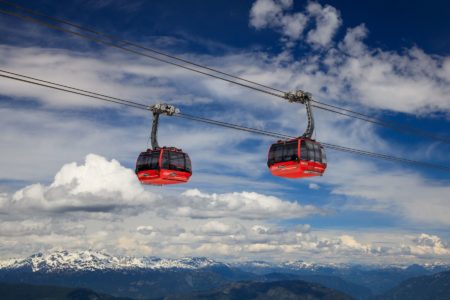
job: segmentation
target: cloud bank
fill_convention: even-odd
[[[136,141],[146,141],[149,116],[128,110],[113,110],[110,105],[39,88],[28,87],[3,79],[0,84],[5,101],[0,108],[0,145],[1,179],[6,180],[24,180],[26,188],[0,194],[1,234],[4,238],[0,255],[9,256],[13,253],[29,253],[57,247],[106,249],[115,252],[176,256],[181,255],[217,255],[227,258],[309,258],[317,260],[344,261],[350,257],[356,261],[421,261],[448,259],[448,237],[430,231],[448,228],[448,183],[433,181],[415,171],[363,161],[357,158],[345,159],[330,152],[330,168],[319,184],[309,182],[282,182],[264,178],[266,152],[271,140],[213,128],[166,122],[161,140],[188,149],[196,163],[193,184],[184,190],[147,189],[137,184],[132,170],[101,156],[114,157],[130,167],[144,144]],[[251,9],[249,24],[253,30],[274,30],[280,34],[285,51],[279,54],[242,50],[217,55],[185,54],[191,59],[243,77],[286,90],[301,88],[312,92],[318,100],[375,113],[387,111],[427,116],[450,111],[450,57],[431,55],[418,47],[395,51],[370,47],[366,42],[370,30],[363,24],[352,28],[343,28],[339,9],[310,1],[302,11],[294,11],[293,1],[258,0]],[[248,91],[139,58],[107,50],[91,53],[92,47],[64,49],[53,40],[47,47],[25,47],[6,45],[0,46],[0,64],[2,68],[120,97],[152,103],[163,99],[195,110],[197,114],[250,126],[298,135],[297,115],[304,115],[303,110]],[[411,156],[411,151],[392,141],[385,141],[371,125],[318,113],[318,139],[353,147],[383,152],[395,149],[400,156]],[[325,217],[334,210],[338,212],[377,212],[405,222],[404,227],[381,229],[375,234],[347,229],[321,231],[301,222],[306,217]],[[59,170],[60,165],[69,161],[79,161],[94,149],[103,156],[90,154],[82,164],[70,163]],[[320,205],[307,205],[313,192],[320,196]],[[306,45],[310,51],[304,56],[295,52],[298,45]],[[192,188],[197,185],[220,187],[221,191]],[[345,198],[344,205],[333,205],[334,196]],[[45,182],[56,173],[55,180],[47,184],[28,184],[28,182]],[[410,224],[422,226],[421,230],[406,231]],[[424,153],[430,149],[417,145],[417,152]],[[446,152],[437,150],[433,154],[447,158]],[[23,109],[30,102],[40,109]],[[229,164],[237,157],[241,158],[239,164]],[[345,165],[347,173],[340,172],[339,165]],[[104,110],[112,113],[103,119]],[[93,121],[94,117],[102,116],[101,121]],[[224,110],[214,113],[218,105]]]
[[[32,184],[11,194],[2,194],[0,198],[0,213],[3,217],[0,228],[0,235],[4,241],[0,250],[0,257],[10,257],[12,253],[27,255],[34,252],[59,249],[78,250],[88,248],[107,251],[114,254],[143,255],[155,255],[172,257],[205,255],[228,260],[263,259],[278,261],[289,259],[306,259],[321,262],[347,262],[350,257],[352,261],[371,263],[393,259],[406,263],[415,260],[434,261],[448,258],[450,254],[449,245],[438,236],[424,233],[418,236],[405,236],[400,238],[393,233],[387,235],[396,242],[388,248],[368,239],[362,232],[317,232],[307,224],[281,222],[325,213],[312,205],[302,206],[297,201],[291,202],[272,196],[251,192],[240,192],[217,194],[206,193],[196,189],[189,189],[180,193],[141,186],[132,170],[124,167],[116,160],[108,160],[100,155],[88,154],[82,164],[68,163],[59,170],[50,185]]]

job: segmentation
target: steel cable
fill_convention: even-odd
[[[70,30],[45,22],[25,16],[9,11],[0,9],[0,13],[16,17],[26,21],[45,26],[49,28],[67,33],[96,42],[97,43],[112,47],[138,55],[144,56],[165,63],[214,78],[271,95],[279,98],[286,99],[284,91],[237,76],[203,65],[148,47],[143,46],[114,36],[61,19],[44,14],[4,0],[0,0],[0,3],[10,6],[36,16],[43,17],[49,20],[75,28],[98,36],[107,38],[122,44],[122,45],[106,41]],[[311,100],[315,103],[320,105],[313,105],[315,108],[364,121],[400,132],[419,136],[437,140],[441,142],[450,143],[450,138],[444,137],[430,133],[426,131],[400,124],[396,122],[389,122],[344,108],[314,100]],[[150,52],[181,62],[239,80],[277,92],[276,93],[238,82],[196,69],[189,67],[137,51],[124,47],[127,45]]]
[[[93,92],[53,82],[2,70],[0,70],[0,77],[40,86],[87,97],[117,104],[125,105],[129,107],[137,108],[143,110],[150,110],[151,106],[133,101],[105,95],[97,92]],[[382,154],[327,143],[320,143],[325,147],[329,149],[375,158],[393,161],[420,166],[437,169],[450,172],[450,167],[438,165],[420,161],[412,160],[394,156]],[[274,138],[287,139],[295,138],[296,137],[287,135],[254,128],[247,127],[230,123],[191,115],[182,113],[178,113],[173,115],[180,118],[181,118],[233,129],[262,135]]]

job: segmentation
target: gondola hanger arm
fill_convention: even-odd
[[[284,98],[288,100],[291,103],[300,103],[305,105],[307,114],[308,122],[307,128],[304,133],[301,137],[307,138],[311,139],[314,131],[314,120],[313,116],[311,103],[312,99],[312,95],[309,93],[305,92],[301,90],[296,90],[298,91],[285,93]]]
[[[150,106],[148,108],[153,114],[153,118],[151,134],[151,141],[152,149],[155,150],[159,148],[161,148],[160,147],[157,140],[157,135],[159,122],[159,118],[160,114],[164,114],[170,116],[180,113],[180,110],[174,106],[162,103],[161,103]]]

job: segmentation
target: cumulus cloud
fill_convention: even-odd
[[[195,231],[200,234],[211,235],[229,235],[236,234],[242,231],[242,227],[241,227],[236,224],[228,224],[221,222],[213,220],[206,223],[198,229]]]
[[[321,47],[328,46],[332,41],[337,29],[341,26],[342,22],[339,11],[335,8],[329,5],[325,5],[323,6],[318,3],[314,2],[310,2],[306,9],[311,17],[315,17],[315,28],[308,32],[306,40],[314,46],[317,47]]]
[[[283,228],[274,228],[261,225],[254,225],[252,228],[252,230],[258,234],[278,234],[286,232],[287,231]]]
[[[348,29],[343,39],[335,42],[336,33],[342,23],[340,13],[336,8],[329,5],[322,5],[316,2],[309,2],[304,12],[298,13],[300,17],[288,11],[293,6],[272,0],[258,0],[253,5],[250,15],[250,25],[256,29],[271,28],[280,32],[284,38],[288,38],[289,43],[303,41],[322,51],[318,55],[311,51],[307,57],[300,60],[289,58],[292,62],[292,72],[296,74],[290,78],[293,85],[301,87],[307,87],[316,97],[330,102],[339,101],[381,109],[418,114],[427,114],[438,111],[449,112],[450,60],[446,57],[428,54],[417,46],[398,52],[369,47],[363,42],[369,33],[367,27],[363,24]],[[295,26],[298,30],[289,31],[285,24],[295,24],[292,19],[302,19],[302,26]],[[315,23],[314,28],[307,27],[310,22]]]
[[[156,196],[144,190],[131,170],[123,167],[117,160],[108,161],[103,157],[92,154],[88,154],[83,165],[72,163],[64,165],[56,175],[52,183],[47,186],[40,184],[33,184],[14,193],[10,199],[3,200],[0,207],[4,212],[13,211],[61,213],[79,213],[86,214],[124,212],[135,214],[142,207],[153,202]]]
[[[250,13],[250,25],[256,29],[271,28],[278,30],[288,41],[288,46],[292,46],[295,41],[299,40],[303,37],[303,33],[307,27],[308,23],[314,21],[315,27],[310,29],[304,40],[316,48],[328,46],[332,41],[335,34],[342,22],[339,11],[330,5],[323,6],[316,2],[309,2],[304,12],[293,13],[289,12],[293,4],[292,0],[287,1],[275,0],[256,0],[252,6]]]
[[[296,202],[291,202],[285,201],[273,196],[269,196],[252,192],[239,192],[219,194],[214,193],[210,194],[204,193],[196,189],[192,189],[184,192],[170,208],[170,213],[165,208],[159,212],[162,214],[172,213],[181,217],[202,218],[210,218],[233,217],[244,219],[289,219],[300,218],[314,214],[321,214],[325,212],[311,205],[302,206]]]
[[[266,257],[276,260],[304,256],[345,261],[345,256],[351,254],[354,259],[365,260],[403,255],[404,259],[433,259],[450,255],[448,245],[437,235],[423,234],[409,241],[398,241],[394,246],[388,247],[361,241],[353,235],[344,233],[330,236],[314,233],[309,225],[284,226],[272,224],[269,219],[289,219],[320,213],[319,209],[281,200],[276,197],[250,192],[208,194],[192,188],[180,194],[170,193],[158,197],[143,188],[137,181],[134,173],[114,160],[109,160],[97,155],[89,154],[83,164],[70,163],[63,166],[49,185],[33,184],[10,195],[2,194],[2,210],[10,220],[1,222],[0,234],[5,240],[5,246],[0,255],[5,255],[20,245],[21,252],[48,249],[81,249],[87,246],[94,249],[116,249],[122,254],[179,256],[192,255],[212,255],[228,259]],[[110,220],[96,217],[99,211],[120,217],[123,221],[112,226],[103,226]],[[141,208],[139,212],[130,213],[129,206]],[[25,220],[14,220],[18,211]],[[80,223],[78,213],[82,213],[84,222]],[[25,219],[32,214],[34,219]]]
[[[185,149],[191,150],[195,171],[189,190],[181,194],[161,189],[143,189],[135,184],[131,170],[99,157],[83,165],[69,164],[52,183],[30,185],[13,195],[0,194],[1,214],[11,219],[4,222],[1,254],[61,247],[90,247],[115,251],[118,242],[123,252],[162,255],[204,255],[219,253],[224,256],[258,257],[262,253],[268,257],[311,257],[335,260],[348,258],[348,253],[358,254],[358,259],[377,256],[384,258],[399,252],[401,242],[414,258],[422,252],[435,257],[445,257],[446,243],[427,246],[431,241],[413,242],[392,238],[392,247],[379,246],[374,242],[388,232],[379,232],[377,237],[366,239],[343,230],[334,234],[316,233],[308,227],[296,228],[273,224],[277,221],[324,213],[320,208],[282,200],[284,192],[295,185],[287,183],[279,184],[263,179],[268,139],[251,139],[255,146],[249,151],[246,135],[203,127],[190,127],[185,123],[165,126],[166,134],[160,138],[169,144],[175,141]],[[271,28],[281,32],[284,41],[310,43],[314,50],[305,57],[270,56],[266,53],[246,52],[209,56],[185,54],[195,61],[216,67],[255,81],[289,90],[300,87],[313,92],[316,98],[327,102],[420,114],[449,110],[450,58],[431,55],[416,47],[400,52],[371,48],[364,41],[370,31],[363,25],[348,29],[342,41],[332,42],[341,23],[339,11],[329,6],[310,2],[302,12],[292,12],[292,1],[260,1],[254,2],[249,23],[256,29]],[[188,106],[194,103],[204,103],[196,107],[200,115],[204,112],[211,116],[210,98],[217,104],[226,104],[224,110],[211,117],[246,125],[297,134],[299,124],[292,122],[293,115],[305,112],[280,102],[237,88],[147,61],[107,51],[91,56],[74,51],[33,47],[1,46],[0,64],[3,68],[125,98],[143,99],[149,103],[166,96],[170,101]],[[48,174],[54,175],[62,162],[77,160],[94,149],[107,156],[132,165],[141,145],[136,147],[136,140],[146,140],[146,136],[135,126],[118,127],[129,121],[101,126],[100,122],[90,122],[85,110],[71,118],[57,110],[68,108],[101,108],[103,104],[57,93],[42,89],[28,88],[5,80],[0,82],[1,93],[15,97],[11,108],[1,108],[0,164],[5,167],[0,171],[3,179],[20,179],[47,182]],[[393,214],[415,223],[448,225],[448,183],[429,181],[416,173],[392,170],[355,160],[342,161],[334,155],[334,165],[346,165],[347,173],[338,172],[330,166],[320,185],[331,185],[333,193],[363,202],[361,209]],[[317,114],[320,136],[324,141],[373,150],[385,149],[384,142],[370,125]],[[31,99],[57,112],[25,111],[14,101]],[[67,224],[76,228],[81,215],[87,224],[67,234],[56,230],[55,219],[68,217]],[[108,227],[102,217],[120,216],[123,223]],[[28,217],[30,213],[42,214],[42,219],[14,220],[18,215]],[[217,187],[219,181],[221,190],[191,189],[199,184]],[[77,141],[77,147],[67,147],[68,136]],[[277,197],[269,196],[268,190],[277,191]],[[239,164],[229,164],[237,157],[241,158]],[[350,200],[344,208],[354,209]],[[29,149],[33,149],[34,159],[30,158]]]
[[[258,29],[264,28],[272,22],[277,22],[281,15],[284,8],[289,8],[292,4],[292,0],[290,4],[283,1],[264,0],[260,0],[253,3],[250,13],[250,24],[254,27]]]
[[[407,49],[400,53],[378,49],[371,49],[363,42],[368,33],[367,27],[363,24],[353,28],[348,29],[344,38],[335,51],[329,52],[325,61],[327,66],[338,82],[347,83],[350,89],[348,93],[355,99],[359,99],[365,104],[372,107],[423,114],[439,110],[448,111],[448,79],[445,74],[444,65],[445,57],[433,56],[426,53],[418,47]],[[343,86],[338,88],[340,93],[344,92]],[[437,98],[432,103],[428,102],[430,98]]]
[[[353,236],[345,235],[343,235],[339,237],[339,245],[345,248],[353,249],[361,251],[367,251],[369,247],[358,242],[357,242]]]
[[[79,215],[100,214],[115,216],[139,214],[143,208],[151,208],[161,216],[170,217],[174,216],[192,218],[217,218],[232,217],[244,219],[276,219],[299,218],[314,214],[322,214],[322,210],[310,205],[303,206],[296,202],[285,201],[273,196],[269,196],[253,192],[241,192],[218,194],[208,194],[196,189],[187,190],[179,195],[167,195],[163,198],[145,190],[136,177],[133,171],[124,167],[116,160],[108,160],[100,155],[90,154],[86,156],[84,164],[70,163],[65,165],[57,172],[52,183],[48,185],[33,184],[17,191],[10,197],[6,196],[1,198],[0,208],[3,212],[16,211],[50,213],[79,213]],[[226,225],[216,222],[206,224],[203,230],[209,231],[231,230]],[[138,232],[144,233],[149,228],[143,227],[138,227]]]
[[[255,238],[259,244],[264,244],[268,238],[257,238],[249,231],[253,220],[260,220],[265,235],[277,233],[284,234],[287,238],[277,237],[281,241],[293,240],[289,231],[279,227],[263,225],[270,219],[281,220],[301,217],[322,212],[313,206],[302,206],[298,203],[285,201],[279,198],[252,192],[243,192],[216,194],[208,194],[193,188],[182,193],[167,191],[158,195],[145,189],[138,181],[133,171],[123,166],[116,160],[109,160],[99,155],[88,154],[82,164],[72,163],[65,164],[56,174],[52,182],[47,185],[41,184],[32,184],[11,194],[0,194],[0,211],[6,219],[0,223],[0,234],[9,246],[1,251],[10,251],[20,244],[13,243],[14,239],[21,241],[22,251],[40,251],[46,249],[77,249],[81,247],[87,247],[95,249],[117,249],[126,254],[154,254],[167,255],[175,245],[185,245],[184,255],[194,255],[194,251],[212,251],[214,244],[221,244],[220,254],[237,247],[258,253],[257,248],[248,248]],[[294,226],[294,235],[298,232],[308,232],[309,226]],[[110,223],[119,218],[121,222]]]
[[[279,198],[253,192],[240,192],[217,194],[208,194],[196,189],[190,189],[178,195],[169,193],[162,197],[144,189],[137,179],[133,171],[123,166],[116,160],[108,160],[100,155],[88,154],[83,164],[71,163],[66,164],[57,172],[52,183],[48,185],[39,184],[32,184],[17,191],[11,195],[3,194],[1,198],[0,207],[1,211],[6,214],[12,212],[33,212],[52,215],[53,214],[75,213],[79,216],[95,215],[116,216],[140,214],[144,208],[153,209],[158,215],[166,217],[207,218],[221,218],[230,217],[244,219],[279,219],[300,218],[314,214],[323,214],[322,210],[310,205],[303,206],[296,202],[285,201]],[[204,230],[216,231],[225,230],[226,225],[218,222],[212,222],[205,225]],[[143,225],[137,229],[140,233],[144,233],[150,229]]]
[[[291,0],[286,1],[278,0],[257,0],[252,6],[250,13],[250,25],[256,29],[269,28],[274,28],[281,31],[284,36],[294,41],[300,38],[308,21],[308,17],[302,13],[297,13],[293,14],[285,13],[285,10],[292,8],[293,1]]]
[[[417,255],[450,255],[450,249],[447,243],[444,242],[439,236],[422,233],[417,237],[413,239],[415,246],[411,247],[411,252]]]

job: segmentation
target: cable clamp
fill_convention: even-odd
[[[288,100],[291,103],[299,103],[304,104],[308,101],[312,101],[312,97],[311,93],[305,92],[301,90],[296,90],[298,91],[285,93],[285,94],[284,98]]]
[[[159,114],[165,114],[169,116],[180,113],[180,110],[174,106],[163,103],[159,103],[149,107],[147,108],[154,113]]]

